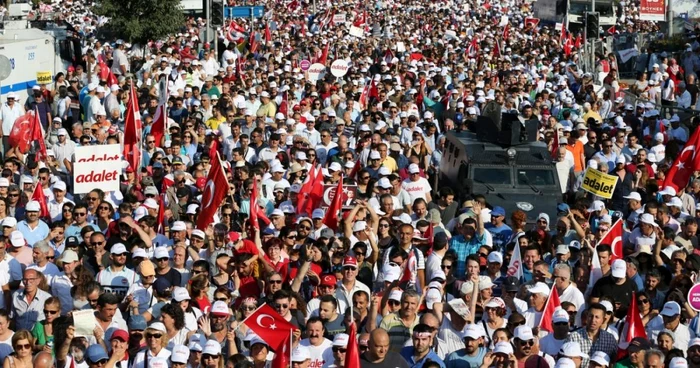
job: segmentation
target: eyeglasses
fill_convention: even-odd
[[[160,262],[169,261],[169,258],[165,257],[161,257],[163,258],[158,258],[157,261]]]
[[[25,284],[30,281],[35,281],[39,279],[37,278],[23,278],[22,280]]]
[[[300,230],[304,230],[308,231],[312,229],[311,228],[307,226],[298,226],[299,231]]]
[[[269,280],[268,282],[271,284],[281,284],[282,282],[282,280]]]
[[[568,326],[568,322],[557,322],[552,324],[555,326]]]
[[[534,346],[534,339],[530,340],[518,340],[520,341],[520,345],[533,346]]]
[[[46,315],[53,315],[58,313],[58,310],[45,310],[47,309],[43,310],[43,313]]]
[[[159,334],[153,333],[147,333],[146,336],[148,338],[155,338],[160,339],[162,336],[162,334],[158,333]]]
[[[228,298],[224,297],[218,297],[220,298],[215,298],[215,302],[216,301],[228,302]]]
[[[191,273],[196,275],[197,274],[203,273],[206,271],[200,270],[193,270],[195,269],[191,270]]]
[[[243,305],[242,310],[247,311],[253,311],[257,309],[257,307],[255,306],[244,306]]]
[[[335,352],[346,353],[347,349],[336,347],[334,347],[332,348],[333,352]]]
[[[388,303],[389,305],[394,306],[400,305],[400,302],[395,300],[389,300]]]
[[[10,193],[9,192],[8,197],[17,197],[20,195],[17,193]]]
[[[55,256],[47,256],[47,259],[50,260],[54,260],[55,258]]]
[[[16,344],[14,347],[15,350],[22,350],[31,349],[31,344]]]
[[[639,298],[638,303],[647,304],[649,303],[649,300],[647,299],[640,299]]]
[[[94,245],[104,245],[105,243],[104,241],[100,242],[96,241],[92,241],[91,244]]]
[[[358,345],[359,350],[366,350],[368,349],[368,345]]]
[[[446,270],[448,270],[452,268],[452,266],[450,265],[441,265],[441,267],[440,265],[441,269]]]
[[[277,303],[273,306],[275,306],[275,308],[280,309],[287,309],[289,306],[289,304],[281,304]]]
[[[110,208],[106,206],[102,206],[97,208],[100,210],[110,210]]]

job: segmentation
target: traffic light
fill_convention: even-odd
[[[213,27],[220,27],[224,25],[224,4],[223,0],[210,0],[211,7],[210,14],[210,25]]]
[[[586,38],[591,39],[595,39],[599,38],[599,12],[587,12],[586,15]]]

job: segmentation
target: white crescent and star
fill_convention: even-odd
[[[618,237],[615,237],[611,245],[612,251],[616,256],[620,257],[622,255],[615,254],[616,244],[620,242],[621,242],[621,236],[616,236]]]
[[[207,183],[205,188],[204,193],[208,193],[208,201],[206,205],[201,208],[208,208],[211,204],[213,200],[214,191],[215,189],[213,180],[209,179]]]
[[[274,323],[275,319],[271,316],[267,314],[261,314],[261,315],[257,317],[256,322],[260,327],[267,328],[274,330],[276,329],[276,325]],[[265,327],[262,323],[262,321],[267,318],[273,321],[272,322],[270,325],[266,326]]]
[[[695,152],[695,148],[694,144],[684,148],[681,152],[679,156],[679,161],[676,167],[680,170],[685,168],[684,161],[686,161],[686,160],[683,156],[686,151],[693,151],[694,154]],[[691,157],[691,161],[692,159],[694,157]]]

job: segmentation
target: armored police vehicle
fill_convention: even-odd
[[[498,116],[482,116],[470,127],[472,131],[448,132],[440,168],[440,183],[451,186],[460,200],[478,194],[484,195],[489,206],[502,206],[508,215],[517,209],[523,210],[527,215],[529,224],[535,222],[540,212],[548,213],[552,222],[556,217],[556,206],[563,200],[556,168],[546,144],[535,140],[538,126],[535,120],[526,121],[514,114],[500,114],[500,106],[496,106],[499,112]]]

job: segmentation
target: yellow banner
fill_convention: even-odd
[[[612,197],[618,178],[617,176],[609,175],[595,169],[587,168],[582,185],[582,189],[598,196],[608,199]]]
[[[50,84],[52,81],[52,75],[51,71],[40,71],[42,72],[37,72],[36,75],[37,84]]]

